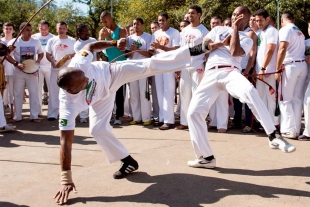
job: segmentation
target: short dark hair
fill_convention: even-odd
[[[67,26],[67,23],[63,21],[58,21],[60,22],[57,22],[56,26],[59,25],[63,25]]]
[[[221,17],[217,15],[214,16],[210,19],[219,19],[222,23],[223,21],[222,17]]]
[[[6,27],[10,26],[14,28],[14,27],[13,23],[10,22],[6,22],[6,24],[5,22],[3,26],[7,26]]]
[[[269,15],[268,11],[267,11],[264,9],[260,9],[258,10],[253,14],[256,16],[263,16],[265,19],[270,16]]]
[[[83,23],[80,23],[76,25],[76,39],[78,40],[80,36],[79,35],[79,34],[83,28],[87,28],[88,29],[87,25]]]
[[[106,16],[111,16],[111,13],[107,11],[103,11],[100,15],[100,18],[102,18]]]
[[[140,17],[138,17],[134,19],[134,21],[138,21],[142,24],[144,24],[144,22],[142,18]]]
[[[38,24],[39,25],[45,24],[45,26],[46,24],[49,28],[50,26],[49,22],[45,20],[41,20]]]
[[[151,24],[157,24],[159,27],[159,25],[158,21],[152,21]]]
[[[197,11],[195,12],[202,14],[202,8],[201,7],[197,5],[192,5],[194,6],[190,6],[189,9],[193,9]]]
[[[165,17],[167,19],[169,19],[168,13],[166,12],[160,12],[158,16]]]
[[[24,22],[20,24],[19,30],[23,30],[21,29],[26,26],[32,27],[30,23]]]
[[[183,23],[182,22],[189,24],[188,25],[191,23],[187,20],[183,20],[179,23]]]
[[[293,13],[292,13],[288,11],[287,11],[283,13],[282,16],[282,17],[292,21],[294,21],[294,17]]]

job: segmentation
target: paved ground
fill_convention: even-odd
[[[79,194],[71,194],[67,205],[74,206],[170,206],[178,207],[190,206],[286,206],[309,206],[310,200],[310,142],[291,141],[297,148],[296,153],[286,154],[278,150],[269,149],[266,136],[254,134],[243,134],[236,130],[232,130],[225,134],[219,134],[214,131],[210,132],[211,143],[217,160],[217,168],[213,170],[188,168],[186,164],[187,160],[194,158],[188,131],[179,131],[175,130],[161,131],[156,128],[139,126],[129,126],[125,119],[125,124],[114,128],[114,132],[130,151],[135,159],[139,162],[140,166],[138,171],[126,179],[114,180],[111,175],[119,168],[120,163],[107,164],[103,154],[88,133],[88,124],[77,124],[76,135],[73,148],[73,159],[72,164],[73,178]],[[57,122],[50,122],[45,119],[39,124],[29,122],[29,110],[25,109],[24,120],[16,124],[19,130],[12,133],[4,133],[0,135],[0,207],[7,207],[24,206],[39,207],[57,206],[52,198],[60,186],[59,145],[59,134]]]

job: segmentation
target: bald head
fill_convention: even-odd
[[[251,14],[251,11],[247,8],[249,7],[242,6],[237,7],[235,10],[237,10],[238,9],[240,13],[244,15],[244,17],[249,18],[250,18]]]
[[[65,90],[67,90],[75,86],[75,80],[81,78],[79,77],[84,76],[84,72],[81,70],[75,68],[67,67],[62,69],[61,69],[58,74],[57,79],[57,85],[61,88]]]

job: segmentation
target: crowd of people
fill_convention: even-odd
[[[4,24],[1,42],[10,48],[10,53],[4,62],[7,85],[3,95],[4,109],[10,112],[10,123],[22,121],[22,108],[26,86],[29,94],[30,118],[34,123],[41,122],[42,104],[48,104],[47,120],[52,121],[59,120],[61,135],[61,143],[62,187],[56,196],[59,203],[65,202],[69,192],[75,188],[71,174],[71,147],[74,135],[75,117],[79,114],[81,124],[90,121],[90,132],[106,154],[109,162],[122,161],[124,165],[113,175],[117,180],[138,169],[138,163],[130,155],[128,151],[113,135],[110,124],[121,125],[124,117],[132,117],[128,124],[148,126],[152,124],[162,130],[189,130],[196,159],[187,162],[190,167],[216,168],[216,161],[208,140],[208,129],[215,128],[221,134],[232,128],[239,129],[244,133],[265,131],[269,139],[269,148],[292,153],[296,148],[283,138],[296,138],[301,141],[310,140],[310,51],[310,39],[305,40],[305,36],[294,23],[294,15],[290,12],[284,12],[281,17],[281,30],[276,29],[274,20],[264,8],[251,13],[246,6],[237,7],[230,18],[212,17],[210,23],[210,31],[200,21],[202,14],[202,8],[196,5],[190,7],[180,24],[179,30],[170,26],[167,12],[159,12],[158,19],[150,24],[151,34],[144,32],[145,27],[143,19],[138,17],[125,27],[116,24],[109,12],[105,11],[99,16],[104,28],[100,29],[98,41],[89,35],[89,30],[85,24],[77,24],[76,29],[76,39],[67,35],[68,28],[65,22],[57,23],[55,35],[49,33],[50,24],[44,19],[38,25],[39,33],[32,34],[32,25],[23,23],[19,27],[25,28],[13,47],[9,47],[13,41],[14,25],[8,22]],[[37,72],[30,74],[24,72],[26,59],[32,59],[41,66]],[[0,131],[15,130],[15,126],[6,122],[0,106]],[[305,119],[305,130],[301,133],[302,112]],[[175,120],[180,117],[180,125],[175,126]],[[310,17],[307,23],[310,36]]]

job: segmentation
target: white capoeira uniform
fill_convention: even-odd
[[[196,89],[203,76],[204,70],[204,66],[205,56],[206,55],[202,54],[198,56],[191,57],[191,67],[185,69],[180,72],[180,80],[179,84],[181,105],[180,114],[180,124],[186,126],[188,125],[187,116],[188,109],[192,96],[193,91]],[[182,30],[180,41],[180,46],[188,45],[191,47],[202,43],[204,37],[209,33],[208,29],[204,25],[200,24],[199,26],[193,28],[190,24]]]
[[[51,68],[51,63],[47,60],[45,50],[46,52],[45,48],[47,44],[47,41],[53,37],[54,37],[54,35],[50,33],[48,35],[44,36],[41,35],[41,33],[37,33],[32,36],[32,37],[40,40],[41,44],[41,46],[44,52],[44,56],[40,63],[39,74],[38,93],[40,108],[40,114],[42,114],[42,100],[41,102],[43,90],[44,79],[46,80],[46,84],[49,91],[50,80]]]
[[[206,66],[205,74],[197,89],[195,91],[192,98],[189,109],[188,116],[189,130],[194,150],[197,157],[208,157],[213,155],[208,138],[208,131],[207,126],[204,120],[208,114],[210,108],[217,98],[221,91],[226,91],[234,97],[239,99],[242,103],[247,103],[250,108],[259,121],[261,122],[268,135],[275,131],[275,127],[266,107],[258,95],[257,91],[253,86],[244,76],[240,74],[241,68],[240,64],[242,56],[236,57],[231,56],[229,46],[223,46],[211,52],[208,59]],[[220,42],[233,32],[231,27],[217,26],[208,33],[207,38],[215,42]],[[245,32],[239,32],[240,44],[244,51],[245,55],[249,53],[253,44],[252,39],[247,36]]]
[[[7,124],[4,113],[4,109],[1,105],[0,110],[0,127],[3,127],[7,125]],[[3,101],[1,93],[0,94],[0,103],[3,103]]]
[[[130,104],[132,112],[133,121],[140,121],[147,122],[151,120],[151,102],[146,95],[146,91],[149,91],[149,86],[148,82],[147,77],[141,79],[130,82]],[[136,44],[138,49],[139,50],[143,50],[147,51],[150,47],[150,46],[152,39],[152,35],[148,33],[143,32],[139,37],[135,34],[131,35],[127,37],[127,48],[129,51],[132,44]],[[144,59],[147,58],[138,52],[136,52],[129,59],[134,60]]]
[[[307,64],[307,70],[308,72],[306,81],[306,85],[305,90],[306,90],[303,103],[304,114],[305,124],[305,128],[303,134],[304,135],[308,137],[310,137],[310,83],[310,64]],[[306,56],[310,56],[310,39],[307,39],[305,42],[305,54]]]
[[[163,122],[169,124],[174,124],[175,121],[174,116],[174,105],[175,83],[175,72],[168,72],[163,74],[157,75],[155,77],[157,97],[158,101],[159,109],[159,122]],[[166,46],[171,47],[179,46],[180,40],[180,33],[175,29],[170,27],[166,32],[161,29],[155,32],[152,37],[152,42],[158,42],[162,45]],[[165,52],[158,49],[156,51],[159,53]]]
[[[58,35],[48,40],[46,48],[46,52],[52,55],[53,59],[57,62],[63,57],[68,54],[73,54],[74,52],[74,43],[77,41],[73,38],[68,36],[66,39],[60,39]],[[59,70],[65,67],[67,67],[71,60],[69,60],[60,68],[55,68],[51,67],[50,85],[49,94],[48,113],[47,117],[50,118],[58,118],[59,110],[59,88],[57,84],[57,77]]]
[[[4,61],[3,63],[5,72],[6,87],[3,93],[3,99],[4,105],[10,105],[14,104],[14,94],[13,79],[13,75],[14,65],[5,60]],[[1,41],[8,45],[8,42],[12,40],[6,40],[4,36],[2,39],[1,37]],[[15,40],[15,39],[16,38],[12,39]]]
[[[13,118],[16,122],[22,120],[22,109],[24,93],[25,85],[26,85],[29,92],[30,110],[30,119],[38,119],[39,112],[40,102],[38,95],[38,74],[27,74],[15,67],[13,71],[13,78],[14,96],[14,100],[15,114]],[[35,59],[36,55],[44,52],[42,49],[41,44],[39,40],[31,37],[29,41],[23,41],[21,37],[19,37],[14,46],[16,47],[11,53],[17,62],[22,62],[27,59]],[[12,45],[14,40],[11,40],[7,45]]]
[[[285,68],[284,73],[283,71],[280,86],[282,89],[283,101],[280,101],[279,104],[281,112],[281,133],[292,133],[298,135],[300,134],[301,123],[302,109],[304,94],[304,85],[306,80],[307,74],[307,65],[305,61],[305,50],[304,52],[305,44],[305,37],[301,31],[297,28],[295,24],[290,23],[282,27],[279,31],[279,42],[287,42],[289,43],[283,63]]]
[[[90,39],[84,40],[79,39],[75,42],[74,47],[74,52],[77,53],[87,44],[92,42],[96,42],[96,39],[91,37],[88,38]],[[81,112],[79,115],[81,119],[85,119],[88,118],[89,114],[88,109],[86,110]],[[93,61],[97,61],[96,53],[94,53],[93,57]]]
[[[210,122],[209,125],[212,126],[217,127],[217,129],[227,129],[228,122],[229,116],[229,106],[228,102],[229,96],[228,92],[224,91],[221,91],[213,105],[211,107],[209,113]]]
[[[76,54],[69,66],[82,69],[89,80],[87,90],[80,91],[78,94],[69,94],[61,89],[60,92],[60,115],[59,126],[60,130],[74,130],[75,126],[75,118],[80,112],[90,107],[90,132],[100,146],[107,157],[108,162],[115,162],[129,155],[128,151],[112,132],[112,128],[109,122],[114,105],[115,93],[124,83],[147,77],[165,72],[171,72],[184,69],[190,62],[190,55],[187,47],[183,47],[178,50],[159,54],[147,59],[131,61],[131,60],[114,63],[110,64],[102,61],[92,62],[93,55],[89,51],[83,50]]]
[[[276,68],[276,64],[278,47],[278,30],[272,26],[269,25],[264,31],[261,31],[260,36],[258,39],[258,45],[256,63],[256,69],[257,75],[262,67],[262,66],[265,56],[267,49],[267,45],[270,44],[275,44],[276,46],[275,50],[269,63],[267,67],[265,72],[268,73],[275,72]],[[281,116],[275,116],[276,102],[275,93],[271,95],[269,92],[269,86],[261,81],[257,80],[256,83],[256,88],[258,92],[260,97],[263,101],[267,107],[271,117],[273,117],[274,123],[274,125],[278,125],[280,124],[279,120]],[[263,80],[273,87],[273,89],[276,89],[276,81],[274,75],[270,75],[269,77],[264,76]]]

